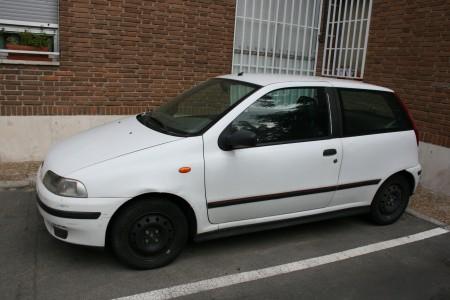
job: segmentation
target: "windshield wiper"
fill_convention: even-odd
[[[160,127],[166,130],[167,131],[168,131],[167,128],[161,121],[150,114],[146,116],[148,120],[152,121],[152,122],[157,124]]]
[[[145,113],[147,114],[143,114],[142,117],[147,124],[150,123],[156,124],[160,129],[167,133],[171,133],[177,135],[181,134],[184,135],[186,134],[184,132],[173,129],[166,125],[160,120],[151,114],[154,114],[152,113]]]

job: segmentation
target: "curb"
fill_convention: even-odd
[[[446,228],[450,226],[449,225],[438,220],[432,217],[426,215],[415,210],[411,208],[407,208],[406,211],[409,214],[418,218],[422,219],[426,221],[434,224],[440,227]]]
[[[35,183],[35,179],[33,178],[29,178],[24,180],[10,181],[0,181],[0,189],[7,189],[5,190],[12,189],[20,189],[25,188],[34,187]]]

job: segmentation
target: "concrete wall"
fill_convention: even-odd
[[[0,162],[37,161],[43,160],[50,146],[57,141],[70,136],[76,133],[123,117],[116,115],[109,115],[99,116],[0,116]]]
[[[421,181],[421,184],[425,187],[439,193],[450,195],[450,148],[439,146],[424,142],[420,142],[419,156],[423,169]]]

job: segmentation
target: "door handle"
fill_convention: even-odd
[[[335,149],[327,149],[323,151],[323,156],[330,156],[335,155],[337,154],[337,150]]]

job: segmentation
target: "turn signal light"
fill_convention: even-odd
[[[182,173],[187,173],[191,171],[191,168],[189,167],[181,167],[180,169],[179,167],[179,172]]]

